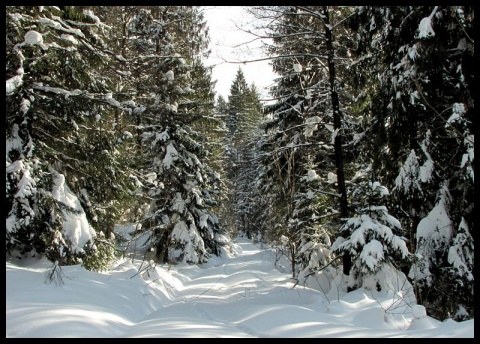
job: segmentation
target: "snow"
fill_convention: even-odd
[[[118,108],[121,108],[121,104],[115,99],[112,97],[112,93],[107,93],[105,96],[105,100],[111,105]]]
[[[449,244],[453,234],[452,223],[447,212],[448,204],[451,201],[448,189],[448,185],[444,185],[440,191],[439,199],[434,207],[425,218],[421,220],[417,227],[416,237],[417,245],[417,255],[427,257],[431,256],[430,251],[432,250],[431,246],[444,247]],[[425,279],[428,283],[432,283],[430,268],[430,259],[422,259],[420,263],[411,267],[409,274],[410,278],[414,276],[418,279]],[[453,259],[453,257],[449,257],[449,259]]]
[[[418,225],[416,235],[417,241],[419,241],[423,238],[430,238],[435,241],[443,243],[447,243],[451,237],[451,221],[448,215],[446,203],[447,191],[443,191],[444,193],[439,201],[426,217],[422,219]]]
[[[43,43],[43,37],[39,32],[32,30],[33,31],[28,31],[25,35],[24,39],[24,43],[28,45],[39,45]]]
[[[325,123],[324,125],[326,129],[333,133],[334,131],[334,126],[330,124]]]
[[[85,204],[89,207],[93,206],[92,205],[89,199],[87,190],[83,188],[83,189],[80,190],[80,192],[82,196],[83,200],[84,198]]]
[[[18,74],[6,80],[6,95],[10,95],[14,93],[17,88],[20,87],[23,83],[23,79],[24,71],[23,67],[19,67],[16,72]]]
[[[467,167],[467,173],[472,180],[473,183],[474,181],[474,172],[473,168],[474,154],[474,135],[466,135],[464,139],[464,143],[467,148],[466,152],[463,154],[461,164],[462,169],[469,161],[469,163]]]
[[[425,307],[421,305],[413,305],[412,310],[413,318],[408,330],[413,330],[421,328],[430,329],[435,329],[436,327],[434,323],[427,317]]]
[[[327,177],[327,183],[332,184],[337,182],[337,175],[331,172],[328,172]]]
[[[72,36],[73,35],[67,34],[63,34],[59,37],[62,39],[68,41],[73,44],[75,45],[79,44],[79,41]]]
[[[190,241],[189,231],[189,227],[184,221],[180,221],[175,224],[175,225],[171,235],[173,241],[174,238],[177,241],[181,242],[186,243]]]
[[[435,32],[433,31],[431,19],[430,17],[426,17],[421,20],[418,30],[419,30],[418,38],[429,38],[435,36]]]
[[[417,44],[412,45],[414,46],[408,48],[408,55],[412,61],[414,61],[420,56],[417,51]]]
[[[83,14],[87,17],[92,18],[90,19],[94,20],[97,25],[104,25],[98,17],[90,10],[85,9],[84,11],[83,9]]]
[[[181,55],[177,53],[175,53],[174,56],[176,59],[176,61],[178,61],[180,65],[186,65],[186,63],[187,63],[185,59],[181,57]]]
[[[424,183],[428,182],[431,179],[434,166],[433,160],[429,159],[427,159],[424,164],[420,167],[419,172],[420,180]]]
[[[8,95],[13,94],[13,93],[16,89],[22,85],[23,81],[23,74],[21,75],[16,75],[13,77],[7,80],[6,81],[6,95]]]
[[[314,199],[315,195],[315,194],[312,190],[308,190],[306,195],[307,199]]]
[[[197,212],[199,216],[199,224],[200,228],[207,228],[208,226],[208,222],[207,222],[209,218],[209,214],[204,212],[200,210],[197,210]]]
[[[172,210],[176,211],[181,214],[184,212],[186,206],[185,201],[182,197],[181,193],[179,192],[177,192],[175,197],[173,201],[173,205],[171,207]]]
[[[146,107],[142,106],[138,106],[133,109],[133,114],[139,114],[143,113],[146,109]]]
[[[332,133],[331,138],[330,144],[331,143],[332,145],[336,143],[335,142],[336,137],[340,130],[340,128],[335,129]]]
[[[296,73],[301,73],[302,71],[302,66],[299,64],[295,64],[294,63],[293,68]]]
[[[19,164],[19,166],[22,166],[23,173],[22,177],[18,183],[18,190],[16,194],[15,195],[16,198],[25,198],[31,195],[36,192],[36,182],[30,173],[30,168],[28,165],[24,166],[21,165],[23,164]]]
[[[465,109],[465,105],[462,103],[454,103],[452,107],[452,115],[449,117],[445,126],[448,127],[448,126],[462,118],[466,111]]]
[[[174,74],[173,70],[170,70],[165,73],[165,78],[169,81],[173,81],[174,79]]]
[[[51,92],[56,94],[60,94],[64,95],[65,99],[66,99],[71,96],[77,96],[82,94],[82,91],[78,89],[71,91],[56,87],[52,87],[43,85],[43,83],[39,83],[35,82],[33,85],[34,89],[43,91],[47,92]]]
[[[8,156],[9,152],[15,149],[20,151],[22,147],[23,142],[22,141],[18,134],[19,128],[18,124],[14,124],[12,128],[11,136],[10,138],[6,137],[6,155]],[[19,166],[19,168],[11,171],[9,171],[9,166],[7,166],[7,173],[15,172],[16,171],[23,168],[23,166]],[[20,161],[16,161],[20,164],[22,164],[21,159]],[[15,161],[14,164],[16,163]]]
[[[435,36],[435,33],[432,26],[432,20],[438,9],[438,6],[435,6],[432,12],[429,17],[426,17],[422,19],[419,25],[418,32],[419,30],[418,37],[419,38],[430,38]]]
[[[169,110],[176,113],[178,109],[178,104],[176,103],[172,103],[174,104],[167,104],[166,106],[167,110]]]
[[[356,261],[357,266],[362,266],[362,271],[366,273],[383,271],[385,258],[384,251],[391,252],[390,248],[401,254],[403,258],[407,257],[409,254],[407,246],[403,239],[393,233],[392,229],[401,230],[401,225],[399,221],[388,213],[385,206],[371,206],[365,209],[362,209],[362,213],[359,217],[349,218],[342,227],[340,231],[352,231],[349,238],[345,239],[341,237],[337,238],[332,247],[332,251],[342,252],[346,250],[355,256],[360,249],[361,251]],[[365,265],[368,269],[364,269]]]
[[[17,219],[15,212],[11,212],[6,221],[6,232],[13,232],[24,223],[28,225],[31,218],[35,217],[35,212],[30,206],[27,197],[37,192],[35,178],[30,174],[31,165],[30,163],[26,163],[22,160],[18,160],[10,164],[7,161],[6,174],[13,173],[22,172],[22,176],[18,184],[18,190],[14,196],[21,205],[22,212],[27,213],[21,220]]]
[[[65,177],[61,174],[56,174],[54,181],[54,185],[52,191],[53,198],[80,212],[80,214],[76,214],[64,212],[63,235],[71,241],[72,247],[75,252],[83,252],[84,247],[87,242],[95,237],[95,231],[89,224],[87,220],[86,215],[78,199],[65,182]]]
[[[373,189],[372,190],[378,193],[380,197],[388,196],[389,194],[389,193],[388,189],[384,186],[383,186],[378,182],[374,181],[376,182],[369,182],[369,186]]]
[[[307,98],[307,100],[312,98],[312,93],[314,92],[310,89],[307,89],[305,97],[306,100]]]
[[[123,138],[128,139],[132,139],[133,137],[133,135],[128,131],[124,131],[123,134]]]
[[[463,218],[462,219],[458,233],[454,240],[453,244],[454,245],[450,247],[448,255],[448,262],[454,266],[458,270],[460,275],[466,275],[467,280],[473,281],[474,277],[469,268],[469,267],[464,263],[468,261],[473,267],[473,261],[469,261],[470,253],[466,255],[463,251],[462,247],[467,246],[468,242],[473,243],[474,241],[469,232],[468,227]]]
[[[313,132],[317,130],[318,129],[318,125],[321,121],[321,118],[318,116],[314,116],[306,119],[305,123],[306,125],[304,133],[305,137],[309,137],[313,135]]]
[[[374,239],[366,244],[360,254],[360,258],[365,265],[369,267],[371,271],[375,271],[384,259],[383,246],[379,241]]]
[[[398,176],[395,181],[395,189],[400,189],[403,193],[408,194],[416,189],[421,191],[421,187],[418,180],[418,175],[419,163],[418,158],[414,150],[412,149],[409,155],[404,164],[401,168]]]
[[[422,183],[427,183],[432,177],[433,172],[434,168],[434,163],[428,151],[428,146],[430,142],[431,132],[430,130],[427,130],[425,139],[421,142],[420,146],[427,159],[421,167],[420,166],[419,172],[419,176]]]
[[[68,33],[70,33],[82,38],[85,38],[84,34],[79,29],[69,28],[65,28],[59,23],[63,21],[57,16],[52,16],[52,19],[43,17],[38,20],[39,23],[44,24],[52,28]]]
[[[18,220],[15,214],[11,214],[6,220],[6,231],[7,233],[15,231]]]
[[[306,181],[309,182],[320,179],[320,177],[316,172],[315,170],[308,170],[307,174]]]
[[[6,338],[72,338],[183,338],[314,338],[332,337],[368,338],[474,338],[474,320],[456,322],[450,319],[441,322],[429,317],[423,306],[404,302],[405,296],[395,284],[391,290],[379,292],[375,290],[360,289],[347,293],[336,287],[342,283],[338,276],[329,282],[321,276],[315,276],[318,282],[303,286],[294,284],[289,275],[275,266],[275,251],[268,248],[263,249],[245,238],[237,238],[230,251],[224,251],[222,257],[213,257],[204,265],[148,265],[145,272],[137,273],[142,260],[129,258],[117,260],[108,271],[101,273],[87,271],[79,265],[62,266],[62,280],[49,283],[46,274],[53,264],[37,257],[22,259],[6,258]],[[367,284],[371,285],[386,278],[373,275]],[[324,288],[332,287],[322,292],[319,284]]]
[[[169,143],[166,149],[166,153],[164,158],[163,160],[163,164],[167,170],[168,169],[169,169],[174,161],[178,160],[178,153],[174,146],[173,147],[173,143]]]

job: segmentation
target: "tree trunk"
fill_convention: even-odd
[[[329,19],[329,11],[328,6],[324,6],[324,15],[326,42],[327,51],[330,89],[334,122],[334,129],[336,133],[334,143],[335,160],[337,171],[337,177],[338,191],[340,195],[340,216],[344,218],[348,217],[348,203],[345,182],[343,159],[342,138],[341,128],[342,126],[342,121],[338,94],[335,83],[336,79],[335,65],[334,58],[335,54],[333,46],[333,37]],[[346,252],[343,257],[343,272],[345,275],[349,275],[352,264],[350,255]]]

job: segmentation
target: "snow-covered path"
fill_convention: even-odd
[[[101,274],[87,271],[80,266],[63,267],[63,285],[45,284],[45,271],[51,264],[45,261],[7,261],[6,272],[6,337],[368,337],[473,337],[473,321],[458,323],[451,321],[441,323],[430,318],[425,319],[426,323],[415,330],[407,329],[413,316],[407,311],[400,316],[394,316],[384,311],[380,305],[390,301],[388,295],[370,295],[362,289],[339,297],[341,301],[328,299],[318,290],[298,286],[294,288],[288,273],[281,272],[275,266],[274,251],[261,249],[246,239],[240,237],[236,245],[236,256],[212,257],[208,263],[201,266],[189,265],[178,265],[170,268],[158,266],[141,275],[136,272],[140,262],[122,261],[114,270]]]

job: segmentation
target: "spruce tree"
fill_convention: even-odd
[[[197,130],[213,112],[213,91],[209,73],[202,63],[201,56],[206,53],[207,43],[206,25],[198,8],[187,6],[151,6],[132,8],[126,26],[126,38],[123,57],[127,61],[128,71],[132,78],[125,88],[136,107],[134,122],[137,130],[137,151],[141,158],[137,163],[138,174],[137,178],[141,184],[141,195],[137,215],[142,231],[148,234],[148,240],[143,244],[156,250],[157,257],[160,262],[177,262],[202,263],[206,261],[209,254],[220,254],[220,247],[226,242],[217,218],[210,210],[218,204],[215,198],[218,178],[207,162],[209,152],[206,148],[206,138],[202,131]]]
[[[259,94],[254,84],[248,85],[245,78],[240,66],[230,88],[230,92],[226,106],[227,114],[225,121],[225,125],[229,130],[225,140],[227,164],[226,172],[230,188],[229,195],[230,213],[233,220],[232,233],[240,232],[250,237],[259,230],[255,226],[255,221],[253,215],[254,200],[256,199],[255,191],[253,187],[257,165],[255,144],[258,140],[258,126],[263,117]]]
[[[418,301],[428,307],[435,317],[443,319],[450,314],[471,314],[472,306],[467,295],[473,295],[473,280],[469,279],[469,269],[473,268],[469,241],[464,229],[473,233],[473,148],[473,41],[472,37],[474,8],[467,6],[407,6],[391,7],[360,7],[353,25],[358,25],[358,29],[364,61],[372,60],[370,65],[375,65],[379,77],[371,97],[372,128],[378,128],[384,139],[373,141],[369,146],[379,152],[377,172],[383,183],[392,188],[392,210],[406,227],[410,250],[423,256],[413,264],[409,276],[416,287]],[[456,246],[450,257],[450,246]],[[442,212],[438,220],[432,220]]]
[[[7,91],[6,96],[7,176],[7,253],[23,255],[33,253],[45,254],[48,259],[61,265],[83,263],[87,268],[98,269],[105,268],[115,253],[112,227],[117,215],[113,210],[119,204],[114,202],[127,194],[130,181],[121,171],[121,160],[117,152],[120,147],[111,114],[122,106],[111,97],[110,85],[100,72],[110,58],[101,36],[105,27],[91,9],[78,7],[7,7]]]

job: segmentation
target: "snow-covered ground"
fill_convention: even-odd
[[[143,273],[138,273],[142,260],[127,258],[119,261],[108,272],[100,273],[87,271],[79,265],[63,267],[61,278],[52,283],[46,276],[52,264],[42,259],[30,258],[21,260],[6,258],[6,337],[255,337],[446,337],[451,338],[474,337],[474,320],[459,322],[451,320],[440,322],[425,315],[423,307],[404,303],[393,290],[380,292],[361,289],[346,294],[333,287],[327,295],[315,289],[314,284],[310,287],[294,285],[288,272],[281,272],[280,262],[275,263],[275,251],[263,248],[245,238],[237,238],[230,253],[225,252],[221,257],[212,257],[207,264],[197,265],[156,266],[145,269],[146,263],[142,266]]]

